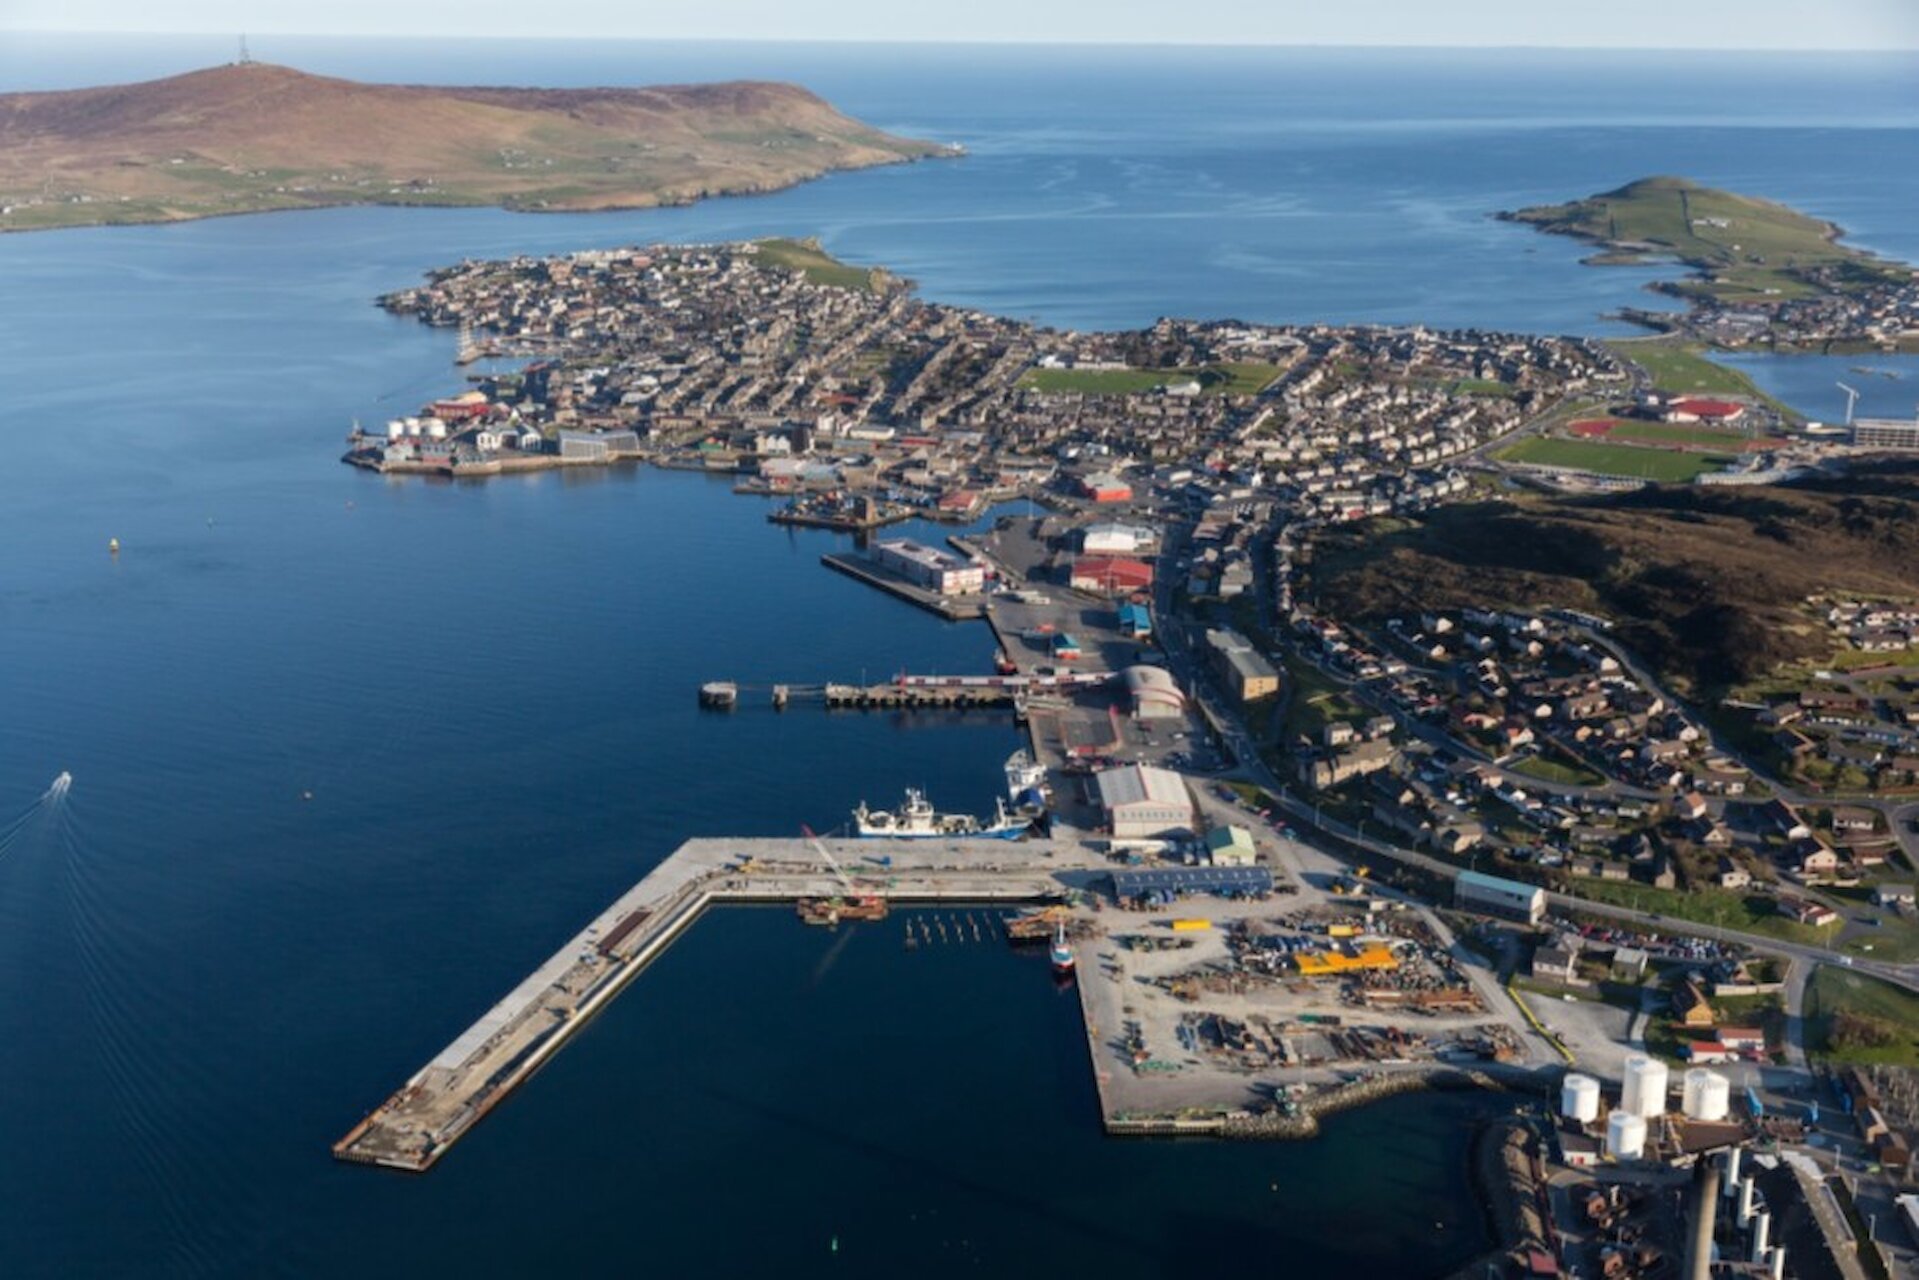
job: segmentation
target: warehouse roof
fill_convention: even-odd
[[[1496,877],[1473,871],[1461,871],[1457,877],[1458,885],[1509,897],[1530,899],[1535,894],[1543,891],[1537,886]]]
[[[1123,674],[1124,683],[1130,695],[1138,702],[1160,702],[1183,709],[1187,700],[1172,675],[1162,667],[1141,664],[1127,667]]]
[[[1192,801],[1183,781],[1176,772],[1157,767],[1133,764],[1103,771],[1096,775],[1101,805],[1110,810],[1129,804],[1152,803],[1176,805],[1190,810]]]
[[[1138,897],[1153,891],[1231,894],[1270,893],[1273,885],[1272,872],[1267,868],[1246,867],[1194,866],[1139,870],[1117,870],[1112,873],[1116,895],[1122,898]]]

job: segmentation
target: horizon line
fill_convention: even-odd
[[[443,32],[409,31],[402,32],[257,30],[248,28],[246,37],[313,39],[557,42],[588,40],[662,44],[738,44],[894,46],[924,47],[1055,48],[1301,49],[1376,52],[1546,52],[1726,54],[1919,54],[1919,43],[1869,46],[1847,45],[1621,45],[1523,42],[1410,44],[1327,41],[1244,40],[1229,42],[1156,38],[1071,40],[1067,39],[959,39],[884,37],[677,35],[672,36],[592,33],[514,32],[449,35]],[[163,30],[13,26],[0,22],[0,33],[87,37],[238,37],[239,31],[205,28]]]

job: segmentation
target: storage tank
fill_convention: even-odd
[[[405,434],[406,426],[402,420],[396,419],[389,421],[386,425],[386,432],[388,440],[399,440]]]
[[[1616,1159],[1637,1159],[1643,1154],[1647,1131],[1646,1119],[1642,1116],[1622,1109],[1612,1111],[1609,1116],[1605,1144],[1606,1154]]]
[[[1665,1113],[1669,1071],[1664,1062],[1646,1055],[1633,1055],[1626,1060],[1621,1108],[1645,1119]]]
[[[426,419],[423,424],[427,437],[431,439],[444,439],[447,434],[447,427],[445,422],[438,419]]]
[[[1689,1119],[1711,1122],[1724,1120],[1729,1113],[1730,1099],[1730,1082],[1724,1075],[1704,1068],[1693,1068],[1685,1072],[1682,1081],[1682,1113]]]
[[[1567,1075],[1562,1083],[1561,1098],[1561,1115],[1582,1123],[1591,1123],[1598,1118],[1601,1100],[1601,1087],[1599,1081],[1588,1075],[1575,1073]]]

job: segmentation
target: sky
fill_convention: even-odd
[[[615,0],[545,0],[533,5],[485,0],[165,0],[0,0],[0,30],[366,35],[495,36],[1119,43],[1608,47],[1738,49],[1919,49],[1919,0],[1610,0],[1582,4],[1553,0],[1110,0],[968,0],[963,4],[927,4],[906,0]]]

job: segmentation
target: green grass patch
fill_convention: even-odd
[[[1020,386],[1050,394],[1120,395],[1145,394],[1176,383],[1198,382],[1204,395],[1255,395],[1284,372],[1278,365],[1254,362],[1208,364],[1199,368],[1142,369],[1132,368],[1102,369],[1029,369],[1019,379]]]
[[[1808,986],[1806,1008],[1808,1047],[1820,1055],[1839,1062],[1919,1066],[1919,996],[1847,968],[1829,965],[1818,968]]]
[[[1730,890],[1707,889],[1688,891],[1659,889],[1631,882],[1611,882],[1581,879],[1570,882],[1569,891],[1581,897],[1669,917],[1675,922],[1687,921],[1807,944],[1823,944],[1824,932],[1777,915],[1767,897]]]
[[[1663,483],[1688,482],[1704,472],[1720,470],[1730,458],[1718,454],[1688,453],[1583,440],[1531,437],[1511,445],[1498,455],[1501,461],[1582,470],[1600,474],[1643,479]]]
[[[816,284],[869,292],[876,289],[884,274],[876,269],[855,267],[841,262],[825,252],[817,241],[782,238],[758,240],[757,261],[764,265],[794,269]]]
[[[1050,394],[1126,395],[1150,392],[1168,384],[1193,378],[1195,374],[1184,370],[1104,369],[1046,369],[1034,368],[1022,375],[1018,385]]]
[[[1758,396],[1758,389],[1745,374],[1707,359],[1700,345],[1668,340],[1616,340],[1606,344],[1617,356],[1642,366],[1659,391],[1677,394],[1693,394],[1750,398]]]
[[[1260,362],[1223,362],[1205,366],[1198,375],[1206,394],[1219,395],[1255,395],[1280,376],[1285,371],[1277,365]]]
[[[1508,766],[1510,771],[1551,783],[1574,786],[1602,786],[1605,780],[1602,776],[1585,767],[1539,756],[1530,756]]]
[[[1335,722],[1357,722],[1366,718],[1366,709],[1347,695],[1340,686],[1308,663],[1289,657],[1284,661],[1290,690],[1283,730],[1289,742],[1295,736],[1304,735],[1317,741],[1326,725]]]
[[[1453,395],[1473,395],[1509,398],[1515,395],[1516,389],[1510,384],[1494,379],[1461,378],[1453,382],[1449,388]]]
[[[1837,652],[1827,665],[1839,670],[1848,671],[1881,667],[1919,667],[1919,648],[1887,652],[1871,652],[1848,648]]]
[[[1622,441],[1661,445],[1685,445],[1736,450],[1744,448],[1751,438],[1736,430],[1721,428],[1688,426],[1680,424],[1641,422],[1619,422],[1604,438],[1609,441]],[[1776,440],[1769,440],[1774,446],[1785,442]]]

